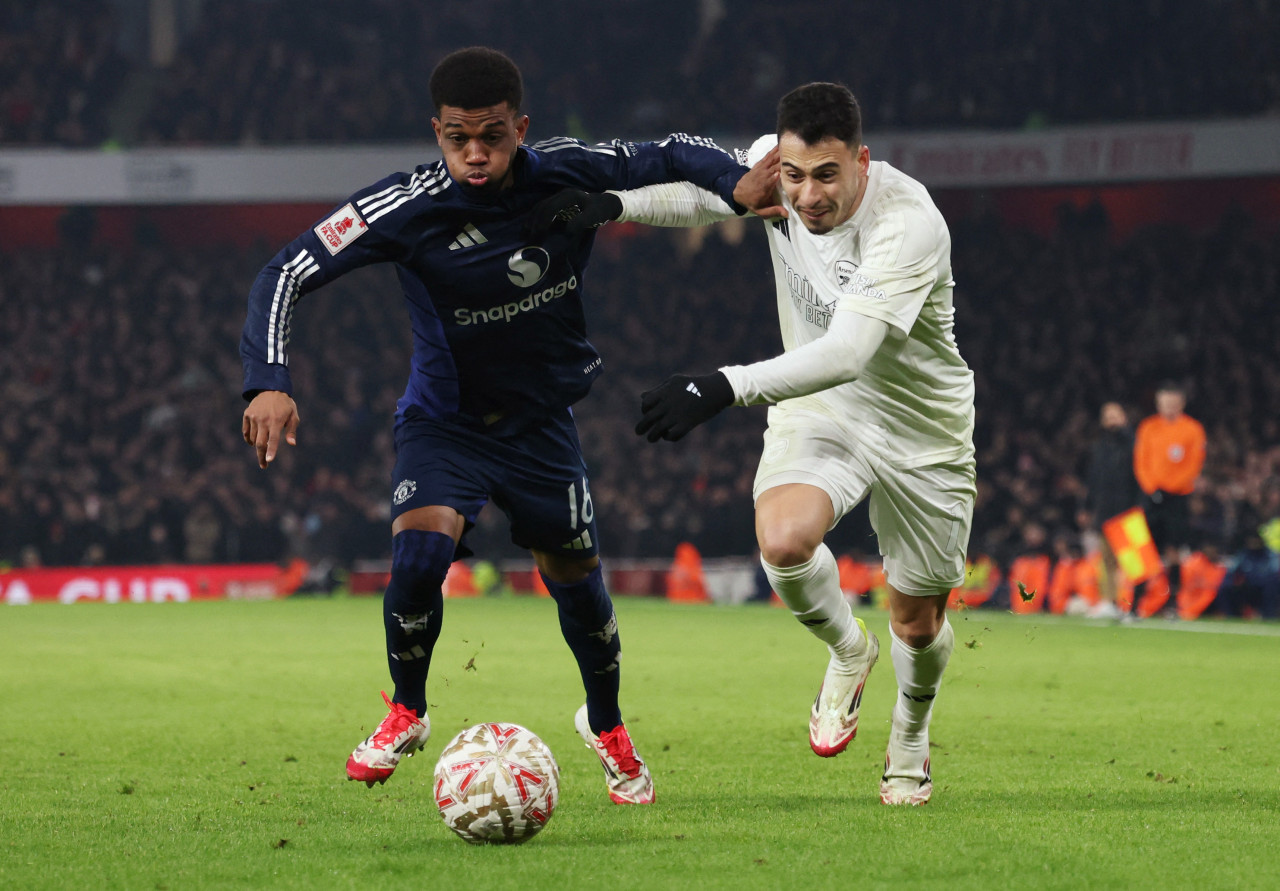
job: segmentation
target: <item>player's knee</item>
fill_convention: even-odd
[[[945,613],[933,609],[927,604],[922,603],[920,609],[913,611],[908,615],[899,615],[891,616],[891,626],[896,637],[909,647],[916,649],[924,649],[931,645],[941,631],[945,620]]]
[[[571,557],[544,551],[534,551],[533,556],[538,569],[546,579],[557,584],[570,585],[579,583],[586,579],[600,564],[599,556],[584,557]]]
[[[821,536],[816,537],[808,530],[799,524],[785,521],[781,521],[758,529],[758,541],[763,561],[771,565],[782,568],[801,565],[811,560],[822,540]]]
[[[392,583],[402,590],[408,592],[429,592],[442,586],[451,564],[456,546],[451,537],[442,533],[408,529],[397,533],[393,539],[391,570]]]
[[[894,630],[897,637],[907,646],[913,649],[926,649],[937,637],[938,629],[915,625],[909,626],[899,626],[895,625]]]
[[[945,613],[946,595],[910,597],[894,590],[890,598],[890,622],[894,635],[910,648],[921,649],[928,647],[940,633],[946,620]]]

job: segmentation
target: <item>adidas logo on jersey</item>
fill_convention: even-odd
[[[468,223],[454,240],[450,244],[448,250],[453,251],[486,243],[488,240],[473,224]]]

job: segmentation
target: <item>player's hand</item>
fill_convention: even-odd
[[[784,218],[788,216],[788,211],[780,202],[778,188],[780,176],[780,158],[779,149],[775,146],[740,179],[734,190],[733,197],[736,203],[763,219]]]
[[[734,402],[734,392],[726,376],[720,371],[700,376],[674,375],[657,387],[641,394],[641,419],[635,429],[637,435],[645,436],[650,443],[660,440],[678,441],[695,427],[713,417]]]
[[[300,421],[295,401],[285,392],[267,390],[256,394],[244,412],[242,422],[242,435],[245,442],[255,447],[260,468],[264,469],[275,460],[282,432],[286,443],[297,446],[296,430]]]
[[[527,225],[530,240],[535,243],[541,243],[549,231],[559,223],[567,234],[575,237],[617,219],[623,211],[622,199],[611,193],[591,193],[577,189],[567,188],[541,201],[533,209]]]

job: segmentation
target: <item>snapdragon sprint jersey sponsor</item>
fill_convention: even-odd
[[[944,220],[923,185],[886,163],[872,160],[863,200],[851,218],[825,235],[815,235],[808,230],[783,194],[790,216],[785,220],[765,221],[773,262],[782,339],[787,351],[823,337],[835,312],[855,312],[889,323],[890,334],[857,380],[806,396],[784,400],[779,407],[817,411],[854,426],[870,423],[885,431],[884,456],[902,468],[969,459],[973,454],[974,377],[960,354],[953,333],[954,318],[950,236]],[[746,156],[752,164],[776,144],[776,137],[761,137]]]
[[[358,192],[279,252],[258,275],[251,290],[241,344],[245,390],[290,390],[288,345],[293,310],[302,296],[356,268],[378,262],[394,264],[411,319],[413,351],[407,387],[398,404],[398,415],[415,405],[430,417],[482,428],[500,418],[563,408],[584,397],[603,363],[588,339],[583,306],[583,281],[595,233],[570,238],[562,231],[550,233],[542,244],[530,244],[525,233],[528,216],[538,202],[568,186],[594,192],[687,180],[732,201],[732,190],[744,172],[733,157],[705,139],[678,134],[658,142],[589,145],[564,137],[517,149],[511,188],[487,193],[452,180],[443,160],[390,176]]]

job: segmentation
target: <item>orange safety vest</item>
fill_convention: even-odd
[[[1050,577],[1051,561],[1049,555],[1029,554],[1015,558],[1009,569],[1009,594],[1011,611],[1017,614],[1028,614],[1042,611],[1047,596]]]
[[[846,553],[837,559],[840,588],[845,595],[859,597],[866,595],[884,582],[883,567],[878,563],[856,560]]]
[[[988,601],[1003,578],[998,566],[988,555],[982,554],[974,561],[967,559],[964,584],[952,590],[948,598],[948,608],[955,609],[975,608]]]
[[[472,571],[465,563],[458,561],[451,564],[444,580],[442,590],[443,596],[451,598],[477,596],[478,592],[475,586]]]
[[[692,543],[682,542],[677,545],[675,557],[666,579],[667,597],[670,601],[683,602],[704,602],[708,600],[700,553]]]
[[[1149,618],[1157,613],[1167,604],[1171,592],[1167,576],[1163,571],[1148,579],[1146,588],[1138,603],[1137,613],[1140,617]],[[1119,609],[1126,612],[1131,609],[1135,584],[1122,575],[1121,584],[1117,586],[1116,604]]]
[[[1193,552],[1181,563],[1181,584],[1176,598],[1178,617],[1184,620],[1192,620],[1198,618],[1213,602],[1216,597],[1218,589],[1227,572],[1227,568],[1211,560],[1200,552]]]
[[[1159,490],[1173,494],[1184,495],[1191,493],[1204,465],[1206,438],[1204,428],[1199,422],[1184,414],[1169,422],[1159,415],[1148,417],[1137,428],[1134,453],[1134,472],[1141,489],[1148,494]]]
[[[1070,599],[1074,596],[1081,596],[1091,607],[1100,601],[1098,574],[1100,566],[1100,555],[1094,554],[1089,556],[1076,559],[1067,558],[1060,561],[1054,566],[1049,584],[1048,599],[1049,611],[1055,614],[1063,614]]]

